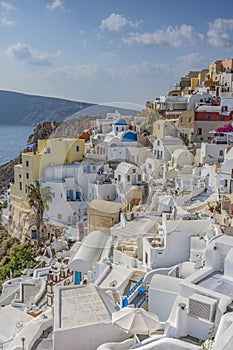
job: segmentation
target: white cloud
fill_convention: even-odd
[[[40,75],[45,78],[74,79],[88,78],[90,79],[94,77],[98,74],[98,68],[99,68],[97,64],[79,64],[81,65],[73,66],[69,66],[59,67],[52,69],[47,69],[40,72]]]
[[[87,41],[85,38],[82,42],[82,46],[85,50],[87,47]]]
[[[108,52],[104,52],[100,55],[104,58],[107,58],[116,57],[116,53]]]
[[[129,26],[133,28],[137,28],[140,25],[141,21],[137,22],[133,22],[133,21],[126,18],[119,14],[112,13],[109,17],[102,20],[101,22],[100,29],[102,30],[117,31],[121,31],[125,26]]]
[[[203,39],[205,37],[200,33],[196,32],[194,27],[184,24],[179,27],[175,26],[176,27],[168,26],[165,30],[161,30],[154,32],[147,32],[142,34],[138,33],[129,33],[127,37],[123,38],[123,42],[127,44],[137,44],[146,46],[159,45],[167,45],[176,48],[189,44],[193,44],[198,41]]]
[[[0,25],[3,27],[8,27],[16,24],[15,23],[15,22],[6,18],[7,17],[4,17],[0,19]]]
[[[214,22],[210,22],[209,25],[209,29],[207,33],[209,40],[208,40],[211,45],[217,48],[232,48],[233,46],[233,19],[227,19],[219,18],[214,20]]]
[[[124,79],[128,78],[128,76],[142,73],[145,74],[150,74],[155,71],[162,71],[169,72],[171,67],[167,64],[155,64],[145,61],[139,64],[134,64],[126,66],[119,68],[107,68],[106,71],[112,78],[120,77]]]
[[[63,1],[61,0],[53,0],[51,3],[47,4],[47,8],[51,10],[57,9],[59,8],[63,9],[64,7]]]
[[[51,64],[48,58],[51,57],[56,57],[60,55],[61,54],[59,51],[54,53],[43,53],[31,48],[31,47],[23,43],[18,42],[15,44],[10,45],[7,49],[6,48],[5,54],[10,57],[18,59],[19,61],[23,61],[25,63],[35,65],[49,65]]]
[[[177,60],[181,63],[186,65],[191,66],[192,64],[201,63],[205,61],[204,57],[199,54],[200,53],[194,52],[196,53],[190,53],[190,54],[178,57],[177,56]]]
[[[0,7],[1,7],[6,10],[9,11],[16,9],[15,8],[11,3],[4,1],[0,1]]]

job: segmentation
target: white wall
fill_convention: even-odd
[[[98,323],[96,324],[80,327],[73,328],[65,330],[54,330],[54,349],[59,350],[69,349],[70,350],[78,350],[76,349],[85,350],[94,350],[99,346],[104,343],[118,341],[122,341],[128,338],[130,336],[126,333],[121,331],[116,327],[111,324]]]
[[[148,311],[157,314],[161,322],[165,322],[168,318],[172,308],[174,302],[177,296],[177,293],[175,293],[167,291],[163,291],[152,288],[149,288],[148,299]]]
[[[227,144],[218,144],[202,143],[201,146],[200,163],[202,164],[207,163],[211,164],[221,162],[225,161],[224,160],[225,151],[228,146]],[[220,155],[220,151],[222,151],[222,155]]]

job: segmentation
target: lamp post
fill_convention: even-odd
[[[23,337],[21,338],[22,344],[22,350],[25,350],[24,344],[25,342],[25,338]]]

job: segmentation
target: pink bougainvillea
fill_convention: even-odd
[[[233,132],[233,128],[231,124],[227,124],[229,125],[226,125],[222,127],[217,128],[216,131],[217,134],[222,133],[229,132]]]

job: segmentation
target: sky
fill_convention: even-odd
[[[0,2],[0,89],[30,94],[63,98],[71,100],[106,104],[117,102],[145,106],[146,101],[154,99],[174,88],[174,84],[179,83],[179,79],[191,70],[201,70],[207,68],[212,60],[233,57],[233,2],[228,0],[217,2],[206,0],[187,1],[141,0],[9,0]]]

